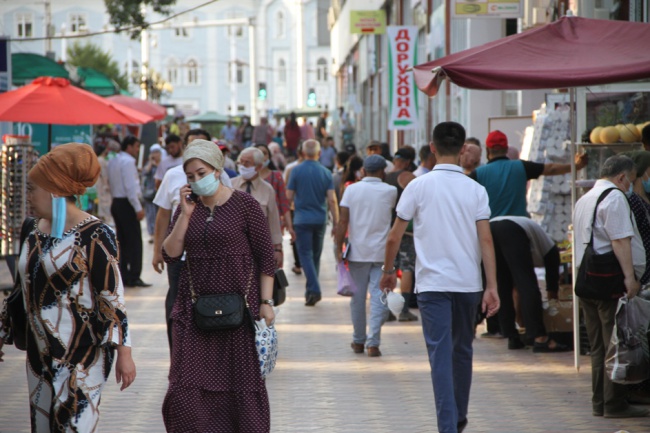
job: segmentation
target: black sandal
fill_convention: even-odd
[[[555,347],[550,347],[549,343],[554,340],[549,339],[545,342],[541,343],[537,342],[534,342],[533,351],[535,353],[542,353],[561,352],[565,352],[571,349],[566,345],[561,344],[555,341]]]

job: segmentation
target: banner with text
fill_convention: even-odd
[[[389,102],[390,106],[388,130],[407,130],[416,128],[418,120],[417,88],[411,68],[417,64],[417,50],[418,30],[417,26],[387,26],[388,41],[389,79]]]

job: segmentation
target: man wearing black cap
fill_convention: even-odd
[[[378,155],[371,155],[364,160],[363,169],[366,175],[362,180],[348,186],[345,191],[340,206],[339,224],[336,233],[338,266],[346,266],[342,261],[342,251],[344,239],[347,232],[349,242],[348,267],[357,289],[350,302],[351,313],[354,331],[351,346],[354,353],[363,353],[365,348],[369,357],[382,356],[379,348],[381,327],[388,317],[388,308],[380,301],[381,293],[379,282],[382,274],[381,269],[383,254],[397,197],[397,189],[381,181],[385,177],[386,160]],[[368,288],[370,292],[370,316],[369,331],[366,335],[366,302]]]
[[[526,185],[528,180],[542,176],[562,175],[571,172],[571,164],[545,163],[539,163],[522,160],[511,160],[507,157],[508,145],[508,140],[505,134],[500,131],[496,130],[489,133],[486,142],[488,164],[480,167],[469,175],[485,187],[488,193],[492,218],[499,216],[521,216],[528,217],[526,198]],[[580,170],[586,166],[588,161],[586,154],[576,154],[575,159],[576,169]]]

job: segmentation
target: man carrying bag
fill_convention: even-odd
[[[649,410],[629,405],[626,400],[625,387],[612,382],[605,374],[605,356],[614,325],[618,298],[626,293],[629,298],[635,297],[641,287],[638,279],[645,270],[645,253],[638,230],[627,200],[623,192],[630,191],[637,174],[634,163],[629,157],[616,155],[607,159],[601,170],[601,177],[592,189],[576,202],[574,222],[574,251],[576,263],[580,264],[575,288],[582,308],[591,349],[592,379],[592,415],[610,418],[646,417]],[[600,269],[594,269],[594,262],[602,263]],[[602,266],[603,259],[608,266]],[[620,268],[613,262],[614,257]]]

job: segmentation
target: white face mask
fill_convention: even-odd
[[[254,167],[246,167],[240,164],[239,168],[239,172],[244,179],[249,180],[253,178],[255,176],[256,172],[256,168]]]
[[[392,291],[386,291],[381,297],[380,299],[383,304],[388,306],[389,309],[393,315],[398,316],[401,312],[403,308],[405,302],[403,296]]]

